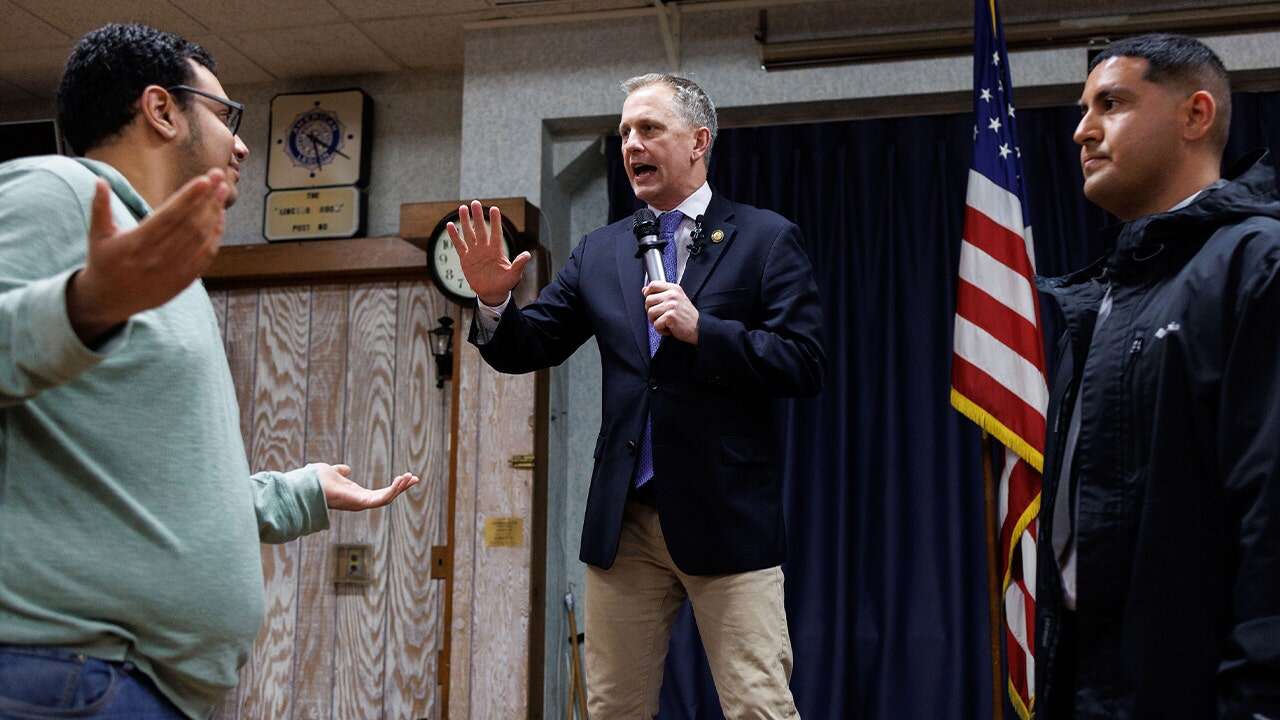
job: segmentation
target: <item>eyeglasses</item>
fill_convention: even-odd
[[[169,92],[180,91],[192,93],[210,99],[227,107],[228,112],[224,120],[225,124],[233,135],[237,134],[244,109],[242,104],[201,90],[187,85],[180,84],[166,88]]]

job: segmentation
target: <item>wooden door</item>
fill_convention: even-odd
[[[447,677],[444,715],[455,720],[515,720],[542,717],[545,588],[548,377],[546,371],[521,375],[504,375],[487,366],[474,346],[460,342],[455,343],[454,496],[452,504],[451,593],[446,612],[450,622],[450,635],[443,662]],[[534,255],[513,293],[513,301],[522,306],[532,301],[550,277],[547,255],[538,245],[539,212],[523,198],[482,199],[484,206],[497,206]],[[441,219],[459,206],[455,201],[402,204],[400,233],[407,241],[424,244],[434,233]],[[469,327],[475,310],[462,311],[462,331]]]
[[[222,720],[410,720],[442,718],[439,653],[444,644],[444,581],[431,579],[431,547],[446,545],[451,397],[449,385],[437,390],[428,334],[442,315],[456,316],[457,310],[423,280],[214,290],[210,294],[220,322],[241,409],[241,425],[252,470],[291,469],[315,461],[350,464],[356,481],[379,488],[400,472],[414,471],[423,481],[387,508],[360,513],[331,513],[331,529],[288,544],[262,546],[267,617],[237,689],[230,693],[216,716]],[[372,579],[368,585],[335,585],[334,544],[369,544]]]

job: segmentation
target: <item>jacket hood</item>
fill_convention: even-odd
[[[1063,277],[1044,281],[1040,285],[1063,286],[1095,279],[1105,270],[1107,275],[1120,278],[1148,275],[1171,265],[1180,265],[1196,253],[1208,238],[1222,226],[1234,224],[1248,217],[1260,216],[1280,218],[1280,193],[1277,189],[1275,174],[1266,150],[1258,150],[1244,157],[1225,175],[1226,183],[1206,192],[1194,202],[1178,210],[1150,215],[1126,223],[1114,225],[1104,230],[1106,245],[1110,249],[1107,255],[1083,269]]]

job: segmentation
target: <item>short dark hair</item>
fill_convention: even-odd
[[[1153,83],[1165,85],[1176,85],[1209,92],[1214,98],[1218,114],[1213,131],[1219,152],[1225,147],[1230,124],[1231,108],[1231,91],[1229,75],[1222,61],[1211,49],[1195,38],[1175,34],[1153,33],[1123,39],[1112,43],[1091,60],[1088,69],[1090,73],[1101,63],[1113,57],[1127,57],[1144,59],[1149,63],[1143,79]]]
[[[74,47],[68,60],[57,93],[57,112],[59,124],[71,150],[82,155],[120,133],[133,119],[139,110],[138,101],[144,89],[151,84],[164,87],[195,82],[189,61],[195,61],[213,73],[216,63],[204,48],[177,35],[140,24],[109,24],[84,35]],[[184,109],[189,98],[178,92],[177,101]]]

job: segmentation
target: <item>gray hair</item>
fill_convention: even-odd
[[[709,129],[710,137],[707,152],[703,157],[704,163],[709,163],[710,154],[718,132],[716,109],[713,103],[705,91],[690,79],[669,73],[649,73],[628,79],[620,84],[622,90],[628,94],[645,87],[660,84],[671,88],[674,95],[673,99],[675,112],[695,129],[705,127]]]

